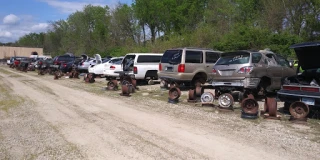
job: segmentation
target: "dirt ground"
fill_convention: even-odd
[[[262,118],[254,120],[240,119],[240,108],[236,105],[234,112],[223,112],[214,107],[204,107],[186,102],[187,92],[183,92],[180,104],[167,104],[168,91],[160,90],[159,85],[148,85],[140,86],[140,90],[128,97],[119,96],[120,91],[106,91],[104,88],[107,82],[103,79],[99,79],[93,84],[84,83],[83,79],[70,79],[63,77],[58,80],[54,80],[52,75],[39,76],[34,72],[25,73],[11,69],[5,65],[1,65],[0,71],[0,159],[147,159],[224,159],[228,160],[233,159],[237,160],[258,159],[266,160],[273,159],[281,160],[320,159],[320,120],[309,119],[307,124],[294,124],[288,120],[288,115],[281,114],[282,120],[266,120]],[[278,103],[280,108],[283,103]],[[259,102],[261,107],[263,102]]]

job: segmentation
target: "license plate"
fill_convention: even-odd
[[[315,105],[315,99],[311,98],[301,98],[301,102],[303,102],[308,105]]]
[[[60,67],[58,66],[60,65],[51,65],[51,67],[56,68]]]
[[[166,67],[166,69],[164,70],[169,71],[173,71],[173,67]]]

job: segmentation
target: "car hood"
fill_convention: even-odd
[[[319,64],[320,54],[320,42],[307,42],[305,43],[301,43],[290,46],[290,48],[294,49],[300,65],[303,70],[318,68],[320,68],[320,62]]]

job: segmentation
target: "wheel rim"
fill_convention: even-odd
[[[214,95],[210,92],[206,92],[202,94],[201,97],[201,102],[204,103],[212,103],[214,100]]]
[[[302,102],[296,102],[292,103],[289,109],[291,115],[295,118],[299,119],[304,118],[308,115],[309,111],[309,109],[308,105]]]
[[[169,92],[169,97],[171,100],[175,100],[179,98],[181,94],[181,92],[179,88],[175,87],[174,87],[170,89]]]
[[[258,105],[257,101],[251,98],[246,98],[242,101],[241,106],[242,108],[245,113],[253,114],[257,113],[259,109],[259,105]]]
[[[231,95],[227,93],[220,95],[218,99],[219,105],[224,108],[227,108],[232,106],[234,102],[232,95]]]

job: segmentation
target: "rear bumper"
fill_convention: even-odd
[[[256,89],[258,86],[260,82],[260,78],[245,78],[245,77],[240,79],[226,80],[219,80],[215,79],[211,80],[211,82],[212,86],[217,87],[241,87],[245,88]]]
[[[280,101],[291,103],[298,101],[302,101],[302,98],[311,98],[315,100],[315,104],[314,106],[320,107],[320,96],[318,96],[314,94],[305,93],[305,91],[303,94],[298,92],[282,90],[280,90],[277,92],[277,96]]]
[[[105,70],[104,72],[103,70],[103,75],[105,75],[105,77],[119,77],[119,73],[114,73],[114,70]]]
[[[184,82],[191,82],[194,76],[194,74],[192,73],[184,73],[170,72],[166,72],[160,71],[162,72],[158,72],[158,78],[166,81]]]

